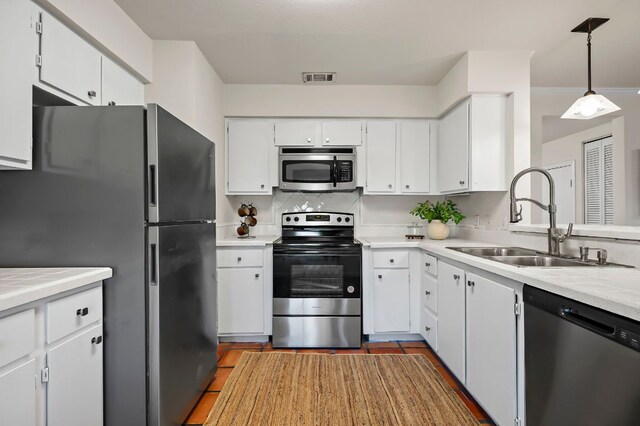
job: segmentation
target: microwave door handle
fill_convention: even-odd
[[[334,156],[333,161],[333,186],[334,188],[337,187],[338,179],[338,173],[337,158],[338,157]]]

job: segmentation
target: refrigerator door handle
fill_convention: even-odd
[[[148,178],[149,186],[148,190],[149,192],[149,203],[152,207],[157,205],[157,175],[156,166],[152,163],[149,167],[149,174]]]
[[[148,255],[148,263],[147,261],[148,268],[149,286],[157,286],[159,279],[159,261],[158,238],[158,231],[157,227],[149,227],[149,231]]]

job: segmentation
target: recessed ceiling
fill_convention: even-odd
[[[115,0],[152,39],[194,40],[225,83],[254,84],[301,84],[301,73],[305,71],[337,71],[337,84],[435,85],[467,50],[529,50],[537,52],[532,59],[532,86],[586,86],[586,36],[572,33],[571,29],[590,16],[608,17],[612,20],[594,32],[593,49],[594,87],[640,87],[640,32],[637,28],[637,19],[640,15],[640,0],[538,0],[534,1],[494,0],[401,0]]]

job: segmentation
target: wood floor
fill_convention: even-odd
[[[291,350],[273,349],[270,343],[221,343],[218,350],[218,369],[215,378],[194,408],[184,424],[189,426],[202,425],[205,421],[218,396],[230,374],[240,358],[243,352],[248,351],[263,352],[274,351],[281,351],[305,353],[325,353],[332,354],[336,353],[387,354],[391,353],[398,354],[420,354],[426,356],[433,364],[437,370],[452,388],[480,423],[492,425],[494,424],[490,418],[479,406],[467,392],[464,388],[442,363],[436,354],[422,341],[409,341],[407,342],[373,342],[365,343],[360,349],[338,350],[319,349],[301,350]]]

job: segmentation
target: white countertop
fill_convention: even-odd
[[[77,268],[0,268],[0,312],[18,306],[74,289],[112,277],[112,268],[102,267],[91,268],[87,267],[79,267]]]
[[[236,236],[227,237],[219,239],[216,241],[217,247],[263,247],[271,244],[280,237],[275,235],[258,235],[253,238],[240,238]]]
[[[521,268],[466,254],[445,247],[469,246],[486,247],[496,245],[475,241],[451,238],[443,241],[429,240],[408,240],[403,237],[369,237],[363,236],[358,238],[364,245],[373,248],[404,248],[417,247],[438,256],[447,258],[523,283],[636,320],[640,322],[640,270],[627,268],[609,267]]]

